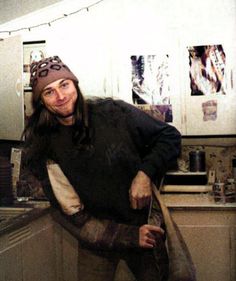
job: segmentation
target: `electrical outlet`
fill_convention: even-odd
[[[216,179],[216,171],[211,169],[210,169],[208,173],[208,184],[214,184]]]

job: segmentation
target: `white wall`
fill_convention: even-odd
[[[151,54],[161,52],[167,52],[172,55],[172,64],[173,77],[172,84],[176,94],[184,89],[181,80],[181,56],[185,47],[192,44],[226,44],[236,54],[236,0],[230,0],[144,0],[105,0],[87,11],[85,10],[54,23],[50,26],[45,26],[38,28],[31,28],[31,31],[12,32],[11,36],[21,33],[23,41],[40,40],[44,38],[47,42],[47,55],[53,55],[57,54],[66,62],[79,78],[82,89],[86,94],[99,94],[99,91],[110,89],[115,96],[118,91],[117,87],[119,77],[116,73],[130,71],[125,67],[131,54]],[[97,1],[93,0],[73,1],[67,0],[23,17],[0,26],[0,31],[17,29],[23,27],[30,27],[44,22],[48,22],[67,13],[75,11]],[[129,100],[125,91],[119,94],[122,98]],[[0,37],[8,37],[9,33],[2,33]],[[236,59],[232,64],[235,70]]]

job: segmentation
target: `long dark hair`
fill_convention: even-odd
[[[59,125],[59,122],[54,114],[47,110],[43,104],[40,97],[35,97],[33,94],[32,102],[33,112],[29,119],[27,123],[24,131],[22,135],[22,140],[24,140],[24,148],[25,162],[28,163],[33,164],[33,162],[43,161],[51,157],[50,136],[52,133],[56,131]],[[87,104],[85,100],[77,83],[73,82],[77,91],[77,98],[75,106],[74,118],[73,131],[73,140],[76,145],[80,148],[86,146],[86,147],[90,145],[91,135],[89,126],[88,109]]]

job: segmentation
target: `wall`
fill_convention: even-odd
[[[216,178],[222,182],[226,182],[227,178],[233,178],[232,169],[232,159],[236,157],[236,139],[224,139],[223,142],[221,138],[208,139],[185,139],[185,137],[182,141],[182,151],[180,159],[183,159],[188,167],[189,161],[189,152],[197,149],[205,151],[206,155],[206,167],[207,171],[210,169],[216,170]],[[23,186],[19,194],[21,196],[31,196],[37,199],[44,199],[45,197],[42,191],[40,182],[33,177],[28,171],[21,171],[22,179],[27,181],[27,186]],[[20,148],[22,143],[18,142],[14,142],[0,141],[0,157],[5,157],[10,159],[11,149],[13,147]]]
[[[232,0],[197,0],[168,0],[164,1],[148,0],[144,1],[138,0],[105,0],[90,8],[88,12],[85,10],[52,23],[50,28],[48,25],[37,28],[31,28],[31,31],[25,30],[21,32],[12,33],[11,36],[18,33],[22,34],[23,41],[46,39],[48,56],[57,54],[65,60],[80,79],[80,85],[86,94],[98,94],[98,89],[103,89],[104,79],[104,73],[111,78],[110,93],[116,95],[117,64],[122,68],[120,61],[125,62],[124,58],[128,57],[132,54],[167,52],[174,58],[172,62],[172,70],[176,74],[173,80],[175,95],[179,94],[183,89],[181,71],[181,56],[183,49],[190,44],[198,44],[223,43],[236,49],[236,34],[235,30],[236,22],[236,2]],[[7,23],[0,25],[0,31],[17,29],[21,27],[31,27],[41,23],[48,22],[54,19],[78,10],[97,1],[90,0],[82,1],[75,1],[67,0],[58,3]],[[120,93],[121,97],[128,101],[129,97],[127,93]],[[9,33],[5,33],[0,37],[8,37]]]
[[[171,94],[171,100],[174,118],[173,125],[180,129],[183,134],[196,125],[194,112],[198,113],[201,108],[202,99],[198,99],[198,105],[195,98],[190,107],[189,92],[189,72],[185,70],[189,65],[187,54],[187,46],[215,44],[222,44],[227,49],[228,65],[227,79],[235,88],[229,90],[232,97],[235,93],[236,77],[236,2],[232,0],[201,0],[197,1],[191,0],[168,0],[164,1],[148,0],[144,1],[138,0],[106,0],[100,1],[90,0],[76,1],[68,0],[60,2],[1,25],[0,31],[12,30],[10,37],[18,34],[22,34],[22,41],[45,40],[47,45],[46,51],[48,55],[59,55],[79,78],[81,90],[85,95],[108,96],[118,97],[128,102],[132,102],[130,55],[150,54],[169,54],[169,70]],[[217,106],[222,116],[211,125],[215,128],[222,128],[225,119],[231,120],[226,113],[230,110],[231,102],[227,102],[226,106]],[[189,127],[186,126],[185,115],[192,116],[188,120]],[[229,122],[227,128],[232,131],[233,122]],[[8,37],[10,33],[0,33],[1,37]],[[27,28],[18,32],[12,31],[23,27]],[[87,9],[80,9],[89,6],[95,3],[99,3]],[[205,128],[201,122],[197,127]],[[53,21],[61,17],[63,19]],[[34,27],[44,23],[45,25]],[[192,110],[196,105],[196,111]]]
[[[215,144],[204,144],[198,145],[190,144],[186,145],[186,144],[182,146],[182,152],[181,157],[185,162],[187,167],[189,167],[189,152],[191,151],[200,150],[205,151],[206,159],[206,170],[209,171],[210,169],[216,171],[216,178],[222,182],[226,182],[228,178],[233,178],[233,176],[232,159],[236,159],[236,140],[234,140],[234,144],[230,145],[222,145],[220,139],[213,139],[215,140]]]
[[[34,1],[28,0],[20,0],[22,1],[16,0],[0,0],[0,24],[2,24],[9,21],[27,14],[36,10],[47,6],[62,0],[38,0]]]
[[[78,11],[82,8],[96,2],[91,0],[78,1],[66,0],[42,9],[6,23],[0,25],[0,31],[13,30],[24,27],[32,27],[19,32],[0,33],[1,38],[22,34],[22,41],[47,40],[47,55],[59,55],[79,78],[82,91],[87,95],[117,95],[127,101],[131,101],[131,95],[125,91],[119,92],[117,88],[119,77],[118,73],[123,72],[128,75],[126,66],[131,54],[169,53],[173,59],[171,63],[173,98],[177,98],[184,90],[187,77],[183,74],[182,55],[187,45],[210,44],[224,44],[230,47],[231,52],[236,54],[236,0],[167,0],[163,1],[151,0],[105,0],[88,9],[84,9],[70,16],[66,16],[62,19],[39,27],[32,28],[38,24],[50,22],[59,17]],[[231,157],[235,157],[235,139],[230,146],[222,144],[220,138],[214,140],[216,144],[208,146],[211,151],[218,147],[216,155],[221,159],[227,155],[223,163],[228,167],[224,175],[229,173]],[[196,147],[189,143],[184,148],[185,158],[189,150]],[[231,60],[234,77],[234,81],[236,77],[236,60]],[[183,105],[180,100],[176,108],[179,112],[184,110]],[[221,166],[215,163],[213,167]],[[205,140],[199,145],[204,145]]]

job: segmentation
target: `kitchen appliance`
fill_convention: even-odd
[[[170,171],[168,172],[167,172],[164,178],[162,183],[161,190],[163,192],[181,192],[185,193],[200,192],[211,192],[212,190],[212,185],[208,183],[208,178],[207,173],[206,171],[200,172],[192,172],[188,171],[184,172],[180,171]]]

